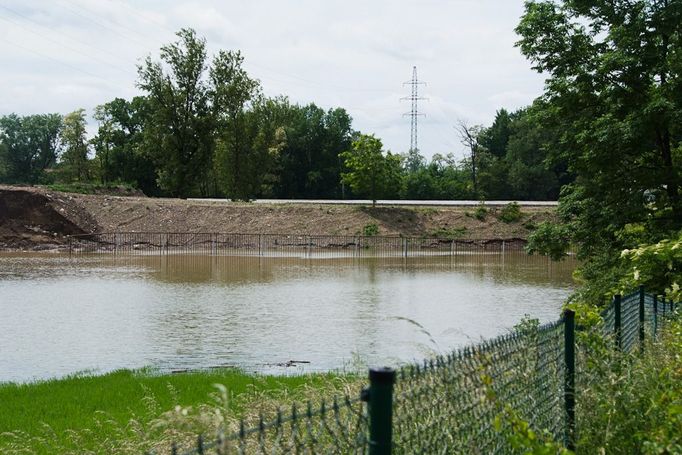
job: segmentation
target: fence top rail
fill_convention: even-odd
[[[98,236],[119,235],[224,235],[247,236],[308,237],[337,238],[384,239],[397,240],[395,239],[426,240],[469,241],[483,241],[487,242],[500,241],[526,241],[526,239],[519,237],[478,237],[456,236],[445,236],[397,235],[382,235],[324,234],[304,233],[300,234],[288,233],[254,233],[232,232],[183,232],[161,231],[113,231],[111,232],[102,232],[79,234],[72,234],[65,237],[69,238],[78,239]]]
[[[427,372],[443,367],[447,367],[455,363],[480,355],[486,354],[501,346],[514,342],[525,336],[525,332],[512,331],[490,339],[486,339],[456,349],[446,354],[437,355],[433,358],[425,360],[419,363],[409,363],[401,367],[398,372],[398,379],[403,380],[418,377]],[[561,326],[564,322],[563,317],[555,321],[543,324],[533,328],[532,333],[541,334],[554,330]]]

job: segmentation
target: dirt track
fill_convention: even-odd
[[[522,209],[524,216],[520,221],[507,224],[497,219],[498,208],[491,208],[483,221],[473,217],[474,208],[456,207],[396,207],[334,206],[321,204],[301,205],[269,205],[164,199],[63,193],[34,187],[0,186],[0,248],[19,249],[43,249],[56,248],[65,243],[65,235],[96,232],[229,232],[256,233],[343,234],[360,234],[366,225],[377,224],[380,235],[434,235],[438,230],[454,232],[463,237],[482,238],[526,238],[532,225],[554,217],[554,208],[537,207]]]

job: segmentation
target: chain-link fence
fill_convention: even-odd
[[[352,397],[293,408],[286,414],[279,412],[269,420],[261,418],[250,426],[242,421],[238,430],[205,442],[201,437],[194,448],[173,448],[173,454],[241,454],[252,453],[275,454],[304,453],[353,454],[453,453],[480,454],[515,453],[510,438],[509,412],[529,425],[536,432],[541,432],[573,449],[575,437],[575,406],[580,388],[576,389],[576,377],[586,371],[586,365],[576,365],[576,346],[574,313],[568,309],[560,320],[542,326],[528,320],[518,325],[511,333],[416,364],[406,365],[397,370],[389,369],[369,370],[369,386]],[[630,352],[642,347],[647,337],[655,336],[661,325],[676,312],[677,305],[640,290],[624,296],[615,296],[612,303],[602,314],[601,334],[617,349]]]

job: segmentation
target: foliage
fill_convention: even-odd
[[[555,158],[551,153],[556,136],[556,132],[538,118],[538,106],[532,106],[510,113],[503,109],[498,112],[492,125],[479,131],[478,139],[481,149],[479,153],[479,182],[482,195],[488,199],[549,200],[553,200],[558,197],[560,185],[568,183],[573,179],[566,171],[565,160]]]
[[[528,237],[528,243],[526,247],[526,252],[531,255],[536,253],[547,256],[554,260],[559,260],[565,257],[570,246],[570,231],[568,227],[562,224],[557,224],[549,222],[542,222],[536,228]]]
[[[473,215],[476,219],[480,221],[484,221],[486,219],[488,212],[488,210],[484,203],[480,203],[475,210]]]
[[[136,188],[129,184],[122,182],[111,182],[103,184],[84,182],[75,182],[71,183],[53,183],[45,186],[48,188],[55,191],[75,193],[86,194],[114,194],[119,195],[136,193]]]
[[[147,195],[157,195],[161,192],[156,180],[157,175],[154,163],[155,156],[150,155],[151,150],[143,146],[145,138],[144,133],[148,121],[151,115],[151,104],[147,98],[138,96],[129,101],[118,98],[95,108],[94,118],[99,122],[97,134],[91,141],[95,151],[95,166],[97,177],[102,185],[114,181],[126,182],[140,189]]]
[[[348,171],[342,174],[342,180],[352,188],[355,193],[369,196],[373,202],[373,206],[377,205],[376,200],[395,191],[400,182],[400,157],[389,152],[384,156],[381,141],[372,135],[361,135],[357,140],[353,141],[351,150],[342,153],[341,156]]]
[[[431,233],[431,236],[438,238],[442,238],[451,239],[460,238],[466,235],[467,231],[467,227],[455,227],[449,228],[441,227]]]
[[[623,289],[631,289],[642,284],[647,289],[665,293],[667,297],[678,301],[682,300],[682,232],[674,238],[662,240],[654,244],[641,246],[630,250],[626,249],[621,253],[621,258],[624,263],[624,274],[619,283],[619,292]]]
[[[161,47],[160,55],[161,61],[155,61],[149,56],[138,69],[139,79],[138,86],[147,93],[151,114],[145,130],[145,136],[142,146],[145,154],[154,157],[157,168],[158,186],[174,196],[197,194],[198,184],[208,172],[214,146],[213,132],[214,116],[210,100],[213,89],[205,79],[207,65],[206,42],[190,29],[183,29],[177,33],[178,41]]]
[[[533,104],[535,120],[554,132],[550,160],[565,163],[567,170],[577,178],[561,190],[560,213],[583,265],[580,272],[588,287],[583,292],[593,298],[618,283],[620,250],[635,247],[633,235],[622,235],[632,225],[643,225],[639,243],[655,243],[682,228],[682,205],[680,198],[679,150],[682,146],[682,97],[682,67],[679,63],[682,50],[682,41],[678,24],[682,22],[682,10],[678,2],[606,0],[574,1],[527,1],[525,12],[516,30],[520,37],[518,45],[523,53],[546,78],[545,94]]]
[[[366,236],[375,236],[379,234],[379,229],[378,225],[374,223],[366,224],[363,228],[363,235]]]
[[[524,454],[529,455],[571,455],[573,452],[565,448],[559,443],[553,440],[553,436],[546,431],[536,431],[532,429],[529,422],[521,418],[518,414],[512,407],[507,405],[502,412],[498,415],[493,423],[496,430],[505,434],[510,444],[511,448]]]
[[[0,117],[0,182],[15,183],[36,183],[45,180],[46,176],[45,171],[56,164],[59,151],[59,142],[62,125],[62,117],[58,114],[51,114],[33,115],[21,117],[15,114]]]
[[[576,411],[578,431],[577,453],[624,453],[669,454],[682,453],[682,437],[679,431],[682,426],[682,388],[678,387],[682,380],[682,370],[679,365],[682,354],[682,326],[678,320],[670,323],[659,340],[646,345],[643,355],[622,354],[612,349],[601,349],[598,341],[579,344],[579,354],[588,368],[580,373],[585,377],[577,383],[578,405]]]
[[[511,202],[503,207],[498,215],[498,219],[506,223],[510,223],[519,221],[523,215],[520,208],[519,204],[515,202]]]
[[[86,136],[86,122],[84,109],[79,109],[65,116],[63,120],[63,127],[61,131],[61,140],[64,150],[61,156],[61,162],[67,181],[84,181],[90,179],[90,164],[88,159],[89,147]]]

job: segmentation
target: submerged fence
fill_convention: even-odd
[[[480,239],[466,238],[375,236],[266,234],[209,233],[116,232],[78,235],[70,236],[68,240],[69,252],[73,254],[96,253],[147,254],[171,254],[186,253],[222,255],[275,256],[349,256],[372,257],[409,257],[425,255],[452,255],[482,253],[497,253],[509,251],[523,251],[526,241],[520,238],[500,239]]]
[[[514,452],[508,437],[513,418],[525,420],[534,431],[546,431],[556,440],[573,450],[576,433],[575,402],[580,399],[575,377],[584,371],[576,366],[576,328],[573,311],[566,311],[559,321],[538,326],[530,322],[522,324],[512,333],[417,364],[404,366],[399,369],[373,369],[369,371],[369,386],[353,397],[323,401],[318,406],[294,406],[286,414],[280,411],[268,421],[261,417],[255,425],[248,426],[242,421],[237,430],[209,440],[200,437],[192,449],[173,446],[172,454],[293,453],[371,454],[444,453],[491,454]],[[677,305],[640,290],[625,296],[615,296],[613,302],[603,313],[602,332],[615,348],[628,352],[644,347],[646,337],[655,337],[660,326],[676,309]]]

